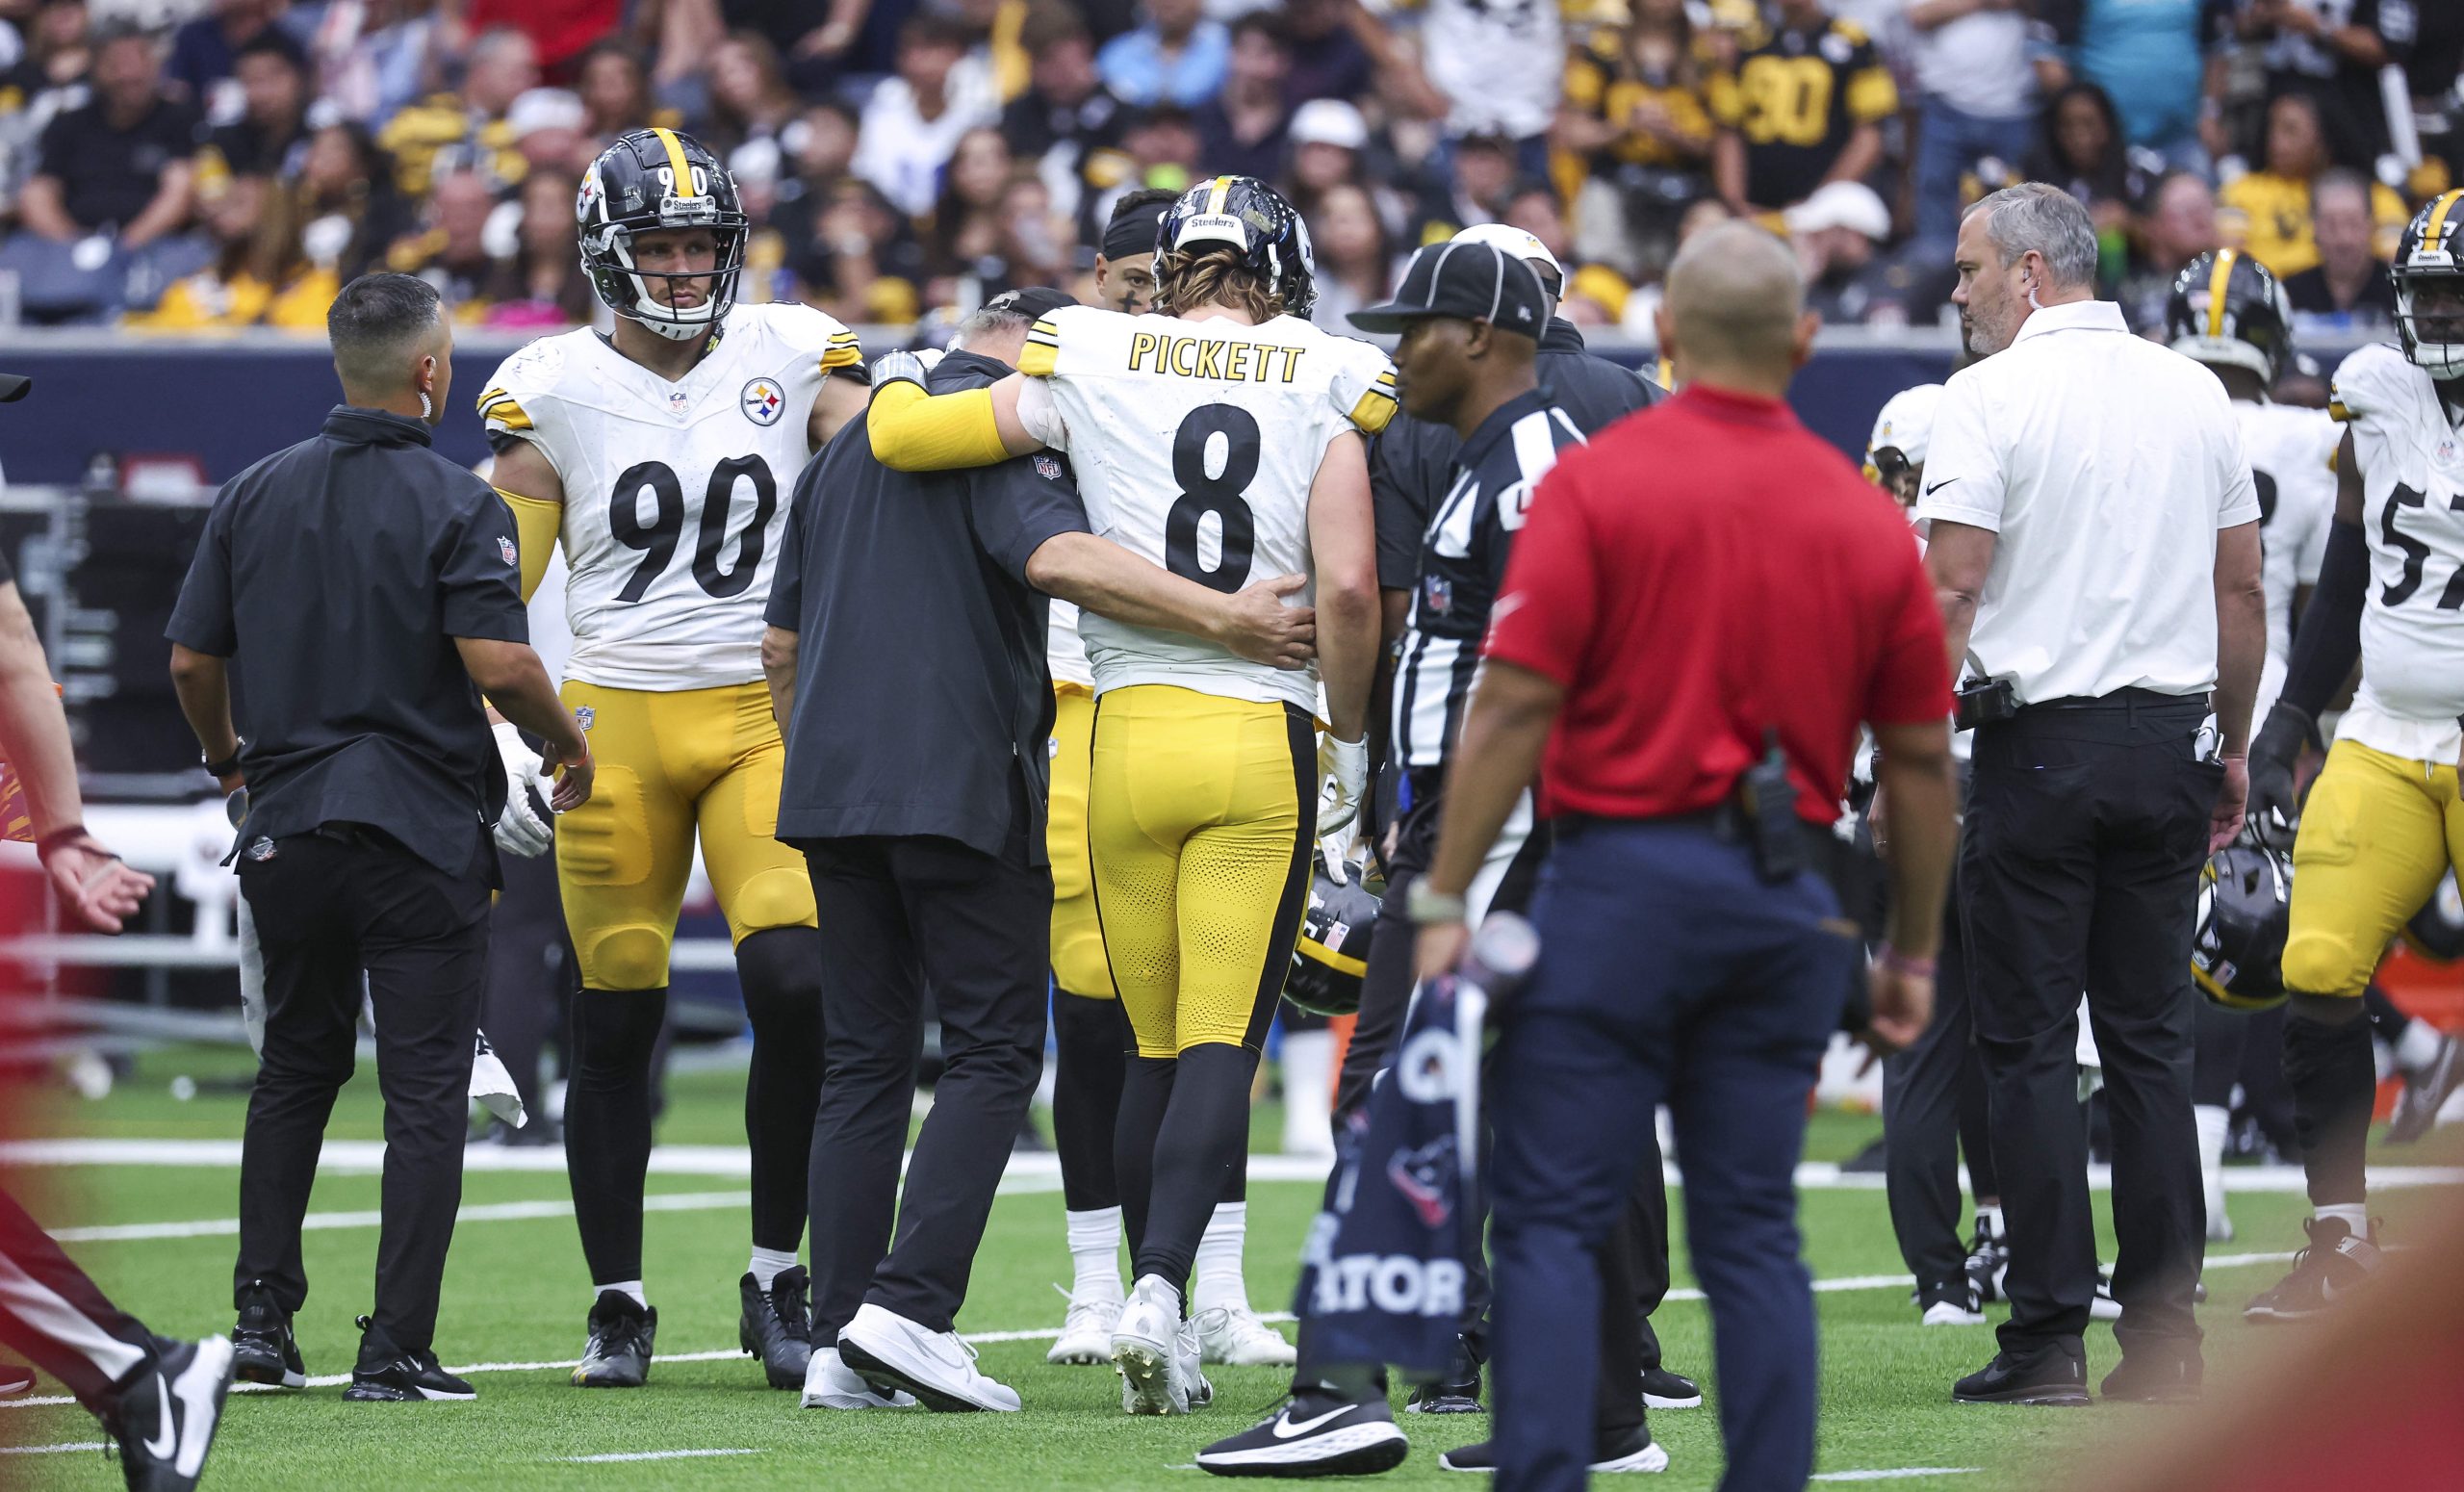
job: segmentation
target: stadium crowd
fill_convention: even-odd
[[[1412,247],[1491,220],[1531,231],[1568,267],[1567,318],[1648,336],[1659,280],[1679,243],[1713,220],[1752,215],[1785,232],[1829,322],[1932,325],[1947,308],[1950,242],[1964,202],[2022,177],[2059,182],[2091,205],[2100,235],[2099,287],[2148,330],[2180,266],[2214,246],[2240,245],[2284,278],[2298,312],[2346,323],[2382,322],[2393,304],[2383,264],[2410,209],[2448,185],[2464,158],[2464,7],[2400,0],[0,0],[0,319],[182,330],[270,326],[315,331],[343,282],[389,267],[429,279],[467,323],[524,330],[587,322],[595,306],[572,248],[570,205],[582,167],[625,128],[666,123],[708,141],[733,173],[757,223],[745,298],[808,301],[849,322],[905,323],[1037,283],[1082,287],[1111,205],[1127,192],[1239,172],[1282,186],[1314,229],[1325,326],[1384,296]],[[2416,141],[2390,131],[2389,90],[2409,96]]]

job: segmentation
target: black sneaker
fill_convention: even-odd
[[[236,1364],[236,1377],[241,1381],[288,1389],[303,1389],[306,1384],[304,1362],[295,1341],[290,1317],[274,1300],[270,1289],[261,1280],[253,1280],[238,1292],[238,1319],[230,1337]]]
[[[2007,1236],[2001,1225],[1979,1214],[1964,1269],[1979,1304],[1989,1304],[2000,1299],[2003,1281],[2009,1267],[2010,1253]]]
[[[1952,1398],[1959,1402],[2085,1406],[2089,1402],[2083,1357],[2059,1348],[2047,1348],[2021,1358],[2000,1351],[1985,1368],[1957,1381]]]
[[[1406,1458],[1409,1445],[1383,1396],[1355,1402],[1324,1387],[1298,1389],[1274,1413],[1247,1430],[1214,1443],[1196,1454],[1199,1469],[1219,1476],[1291,1478],[1373,1475],[1392,1470]]]
[[[573,1371],[572,1381],[576,1386],[612,1388],[644,1386],[650,1370],[657,1320],[657,1311],[636,1301],[625,1292],[610,1290],[600,1293],[587,1317],[588,1339],[582,1358]]]
[[[2202,1396],[2203,1364],[2196,1352],[2165,1351],[2149,1346],[2125,1353],[2122,1361],[2099,1383],[2099,1395],[2106,1400],[2156,1403],[2197,1402]]]
[[[233,1351],[227,1339],[216,1337],[194,1343],[156,1341],[154,1354],[117,1386],[100,1411],[103,1424],[117,1445],[127,1486],[134,1492],[183,1492],[196,1485],[217,1431],[232,1377]]]
[[[1419,1414],[1485,1414],[1485,1408],[1480,1400],[1480,1379],[1476,1372],[1468,1380],[1450,1383],[1425,1383],[1417,1385],[1412,1389],[1405,1405],[1407,1412]]]
[[[1695,1381],[1659,1366],[1645,1369],[1641,1377],[1646,1407],[1654,1409],[1676,1409],[1697,1407],[1704,1402],[1701,1388]]]
[[[2245,1309],[2246,1320],[2260,1323],[2278,1323],[2303,1320],[2324,1313],[2364,1287],[2380,1266],[2382,1256],[2374,1237],[2357,1237],[2340,1219],[2313,1218],[2304,1222],[2310,1245],[2297,1253],[2290,1273],[2273,1287],[2253,1299]]]
[[[761,1290],[754,1274],[748,1272],[740,1279],[739,1343],[743,1351],[761,1359],[767,1382],[774,1389],[802,1390],[812,1353],[808,1271],[800,1266],[780,1272],[768,1293]]]
[[[1638,1426],[1615,1435],[1606,1443],[1596,1447],[1594,1456],[1587,1469],[1592,1473],[1656,1473],[1666,1470],[1669,1460],[1666,1451],[1653,1440],[1646,1427]],[[1469,1473],[1493,1473],[1498,1469],[1494,1442],[1483,1442],[1441,1453],[1440,1466],[1446,1471]]]
[[[478,1396],[470,1382],[444,1371],[432,1351],[400,1348],[368,1317],[359,1317],[363,1339],[351,1380],[343,1397],[352,1402],[470,1402]]]

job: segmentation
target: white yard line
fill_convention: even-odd
[[[750,1448],[732,1449],[688,1449],[632,1453],[614,1453],[553,1458],[566,1464],[595,1464],[660,1461],[692,1458],[724,1457],[760,1454],[761,1451]]]
[[[1980,1472],[1981,1468],[1911,1467],[1892,1469],[1858,1470],[1815,1474],[1810,1479],[1816,1481],[1860,1482],[1943,1476],[1970,1475]]]
[[[35,1446],[13,1447],[0,1447],[0,1455],[18,1455],[79,1453],[98,1453],[107,1450],[104,1442],[75,1442]],[[69,1402],[73,1401],[64,1399],[46,1402]]]
[[[75,1227],[56,1230],[51,1236],[62,1243],[118,1242],[238,1235],[237,1219],[210,1219],[193,1221]],[[573,1210],[571,1200],[544,1200],[463,1205],[457,1214],[457,1225],[499,1221],[527,1221],[571,1217]],[[746,1191],[704,1193],[654,1194],[644,1197],[643,1210],[649,1213],[680,1212],[725,1209],[747,1204],[750,1196]],[[303,1231],[378,1227],[382,1222],[381,1212],[369,1210],[310,1213],[302,1221]]]

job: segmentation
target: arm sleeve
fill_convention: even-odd
[[[202,654],[228,658],[237,652],[236,621],[234,616],[230,543],[233,490],[227,484],[210,514],[165,632],[167,640]]]
[[[867,427],[875,457],[893,470],[908,472],[937,471],[988,466],[1009,458],[999,431],[989,388],[976,388],[934,397],[904,377],[876,390],[868,407]]]
[[[787,515],[781,533],[781,547],[764,613],[766,626],[789,632],[801,632],[802,605],[802,569],[810,486],[809,476],[801,476],[791,491]],[[808,475],[823,464],[817,460],[807,467]]]
[[[512,512],[488,488],[478,487],[461,504],[446,532],[439,576],[444,631],[452,637],[523,643],[528,641],[527,615],[519,586],[522,565]]]
[[[1507,567],[1505,584],[1494,608],[1483,654],[1542,675],[1569,688],[1581,673],[1600,609],[1604,573],[1597,544],[1589,531],[1579,489],[1561,467],[1544,480]]]
[[[1945,663],[1945,641],[1939,607],[1921,559],[1911,546],[1899,545],[1906,553],[1906,562],[1891,597],[1889,621],[1862,707],[1863,720],[1876,725],[1914,724],[1944,718],[1952,708],[1949,673]]]
[[[497,488],[496,493],[508,508],[515,522],[520,558],[519,589],[522,600],[527,605],[539,588],[561,532],[562,503],[541,501]]]
[[[2006,476],[1999,452],[1988,427],[1986,401],[1978,378],[1954,376],[1939,401],[1916,515],[1923,520],[1940,519],[2000,533],[2006,495]]]
[[[2348,677],[2360,652],[2359,623],[2370,581],[2367,544],[2361,525],[2332,521],[2315,592],[2297,628],[2280,697],[2315,719]]]
[[[1089,523],[1076,488],[1058,462],[1046,458],[1053,468],[1048,474],[1030,461],[1015,461],[988,471],[969,484],[970,520],[983,552],[1011,576],[1024,584],[1029,558],[1045,543],[1059,534],[1089,531]]]

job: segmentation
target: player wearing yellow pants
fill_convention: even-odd
[[[2451,762],[2405,759],[2346,738],[2335,743],[2306,800],[2294,854],[2295,883],[2282,972],[2286,988],[2305,994],[2360,998],[2391,942],[2451,869],[2464,868],[2464,801],[2459,801],[2457,768]]]

